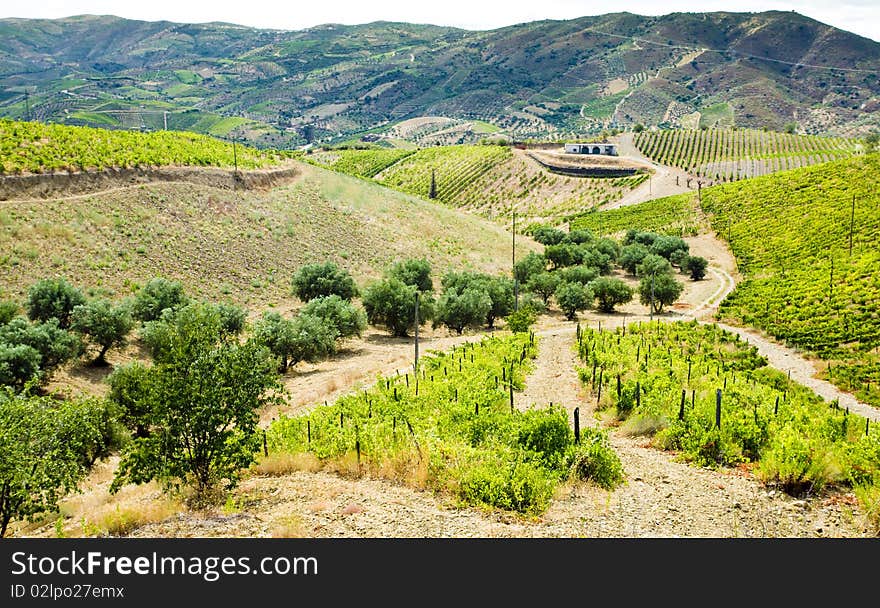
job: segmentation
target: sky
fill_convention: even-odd
[[[580,0],[443,0],[435,1],[413,0],[320,0],[316,1],[266,0],[213,0],[209,1],[151,0],[144,2],[121,2],[117,0],[41,0],[37,2],[6,2],[0,9],[0,17],[55,18],[84,14],[100,14],[152,21],[163,20],[188,23],[220,21],[255,27],[296,30],[327,23],[358,24],[381,20],[454,26],[474,30],[482,30],[542,19],[564,19],[622,11],[645,15],[657,15],[675,12],[710,12],[714,11],[757,12],[768,10],[796,11],[817,20],[880,42],[880,0],[703,0],[699,2],[678,0],[618,0],[612,3]]]

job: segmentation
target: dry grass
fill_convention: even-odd
[[[301,538],[308,537],[309,535],[301,518],[296,515],[288,515],[273,522],[270,528],[270,536],[273,538]]]
[[[322,470],[323,466],[319,459],[309,453],[299,453],[295,454],[285,453],[273,453],[266,457],[262,457],[256,464],[252,465],[250,471],[254,474],[275,477],[283,476],[298,471],[316,472]]]

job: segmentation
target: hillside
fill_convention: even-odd
[[[618,199],[648,178],[647,172],[619,178],[573,177],[555,174],[540,165],[528,152],[499,145],[456,145],[423,148],[416,151],[388,150],[338,150],[320,151],[303,157],[309,162],[348,174],[371,179],[390,188],[425,198],[429,197],[433,173],[436,200],[448,206],[466,209],[488,218],[509,222],[513,207],[524,223],[535,221],[558,224],[568,216]]]
[[[240,191],[177,183],[139,185],[65,199],[0,202],[0,298],[21,299],[27,288],[42,277],[64,275],[76,284],[119,298],[157,274],[181,280],[194,295],[252,305],[268,305],[289,298],[290,278],[297,267],[310,262],[332,260],[351,271],[359,281],[378,276],[392,262],[410,256],[427,257],[439,275],[451,268],[470,268],[501,272],[509,267],[510,237],[501,227],[475,217],[353,178],[303,164],[301,179],[290,185],[267,191]],[[524,239],[517,243],[526,249],[537,246]]]
[[[794,121],[802,132],[860,133],[878,125],[880,102],[880,44],[791,12],[677,14],[654,17],[618,13],[561,21],[537,21],[489,31],[468,31],[445,27],[382,22],[353,26],[325,25],[299,31],[261,30],[227,24],[186,24],[133,21],[107,16],[81,16],[55,20],[0,20],[0,115],[126,128],[191,130],[218,136],[237,135],[266,146],[285,147],[313,140],[342,140],[368,132],[417,141],[429,135],[444,143],[470,142],[496,131],[517,138],[558,138],[618,125],[684,126],[703,123],[776,129]]]
[[[873,155],[830,163],[708,189],[703,192],[703,209],[709,213],[714,230],[728,240],[746,280],[720,305],[719,316],[764,329],[781,340],[813,352],[829,362],[825,377],[869,403],[880,406],[880,273],[880,197],[880,155]]]

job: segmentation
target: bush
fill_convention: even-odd
[[[522,306],[517,310],[510,313],[505,319],[507,328],[514,333],[524,333],[529,332],[530,328],[537,321],[537,316],[533,308],[529,306]]]
[[[788,494],[799,495],[809,492],[821,490],[830,478],[830,467],[831,461],[830,446],[805,436],[801,430],[789,427],[779,428],[762,454],[757,473],[765,483],[778,483]]]
[[[292,319],[286,319],[276,312],[266,312],[254,328],[254,340],[263,345],[279,360],[279,370],[284,373],[293,365],[301,361],[314,362],[326,357],[335,352],[335,344],[338,334],[332,324],[312,314],[303,313]]]
[[[679,250],[684,252],[685,254],[689,252],[689,246],[682,238],[671,236],[661,235],[656,237],[650,247],[651,253],[661,256],[669,260],[673,253]]]
[[[435,326],[444,325],[454,330],[461,335],[466,327],[479,327],[484,323],[492,305],[492,301],[487,292],[479,287],[469,287],[460,292],[454,289],[450,289],[444,292],[437,302],[434,321]]]
[[[344,300],[336,295],[314,298],[301,310],[301,314],[310,315],[321,319],[323,323],[335,329],[339,338],[360,337],[366,327],[366,316],[363,310],[354,306],[351,302]]]
[[[127,337],[135,324],[128,305],[124,304],[115,305],[107,300],[95,300],[86,304],[75,307],[71,316],[71,329],[86,336],[97,345],[100,349],[95,361],[103,364],[107,350],[115,346],[123,347],[126,343]]]
[[[548,226],[541,225],[531,229],[531,235],[534,240],[546,246],[561,244],[565,239],[566,233],[558,229]]]
[[[637,268],[650,253],[649,249],[643,245],[638,243],[633,243],[622,248],[619,257],[619,265],[631,275],[636,275]]]
[[[636,272],[637,276],[642,277],[653,275],[672,274],[673,270],[669,261],[664,257],[654,254],[648,254],[637,267]]]
[[[85,303],[85,298],[81,291],[68,283],[63,277],[59,279],[43,279],[32,286],[29,291],[27,301],[27,315],[30,320],[44,322],[56,318],[61,329],[67,329],[70,324],[70,315],[75,307]]]
[[[29,323],[24,317],[17,317],[5,325],[0,326],[0,344],[5,344],[12,347],[24,345],[33,348],[39,355],[39,380],[43,382],[47,381],[54,370],[61,365],[79,356],[83,349],[82,343],[78,336],[59,327],[59,322],[55,317],[43,323]],[[32,360],[32,355],[19,349],[13,359],[21,363]],[[16,376],[21,380],[22,376],[17,373]]]
[[[542,460],[545,466],[551,469],[565,466],[573,440],[573,432],[569,426],[567,414],[563,408],[558,405],[548,409],[531,409],[522,413],[518,425],[517,444],[524,449],[533,452],[536,458]]]
[[[578,283],[582,285],[586,285],[597,278],[600,274],[596,268],[584,265],[573,266],[560,270],[558,274],[562,282],[569,283]]]
[[[4,325],[20,314],[19,313],[19,307],[17,303],[10,301],[2,301],[0,304],[0,325]]]
[[[229,335],[237,335],[242,333],[245,327],[247,315],[247,310],[233,304],[225,303],[214,303],[212,305],[219,315],[221,328],[222,332]]]
[[[415,286],[421,292],[426,293],[433,292],[433,284],[431,276],[431,268],[429,262],[423,259],[409,259],[394,264],[387,273],[389,278],[395,278],[407,285]]]
[[[672,305],[678,298],[681,294],[684,288],[683,284],[678,282],[673,275],[666,273],[653,276],[647,275],[642,277],[639,287],[640,302],[644,305],[652,307],[654,314],[659,314],[662,310],[664,305]]]
[[[162,277],[152,278],[137,294],[132,307],[132,314],[135,319],[144,322],[157,321],[165,310],[177,310],[188,304],[188,299],[180,282],[168,280]]]
[[[161,361],[149,368],[141,383],[131,396],[138,404],[137,410],[147,412],[145,424],[151,431],[147,436],[134,438],[123,453],[110,489],[116,493],[124,483],[144,483],[157,479],[169,490],[185,485],[194,487],[197,502],[204,500],[220,482],[231,488],[237,483],[241,470],[253,463],[260,443],[257,424],[260,409],[278,401],[279,385],[270,353],[254,339],[242,344],[222,331],[219,314],[209,307],[194,305],[181,310],[170,327],[167,342],[169,346]]]
[[[688,256],[683,266],[683,269],[690,273],[690,278],[695,281],[702,280],[705,276],[709,261],[702,257]]]
[[[0,387],[10,387],[17,392],[22,390],[30,380],[39,381],[41,354],[32,347],[24,344],[11,345],[0,341]]]
[[[305,265],[296,272],[292,280],[293,293],[303,302],[307,302],[318,297],[324,297],[332,295],[336,295],[345,300],[350,300],[358,295],[358,289],[351,275],[346,271],[339,268],[333,261],[322,264],[318,263]]]
[[[589,230],[583,229],[570,230],[572,231],[565,235],[561,242],[577,244],[586,244],[591,243],[595,240],[595,236]]]
[[[592,481],[601,487],[608,490],[613,489],[622,483],[624,478],[622,463],[614,450],[611,446],[606,433],[600,429],[587,427],[581,430],[580,443],[576,446],[571,460],[570,477],[583,481]]]
[[[561,283],[555,293],[555,297],[558,304],[568,320],[575,320],[577,316],[578,311],[586,310],[593,299],[593,294],[589,288],[579,283]]]
[[[514,265],[514,275],[517,281],[521,285],[526,285],[535,276],[546,271],[547,260],[543,255],[531,252]]]
[[[561,243],[563,244],[550,245],[545,248],[545,257],[551,264],[553,269],[557,269],[583,263],[584,261],[584,251],[580,246],[570,243]]]
[[[605,277],[600,277],[588,285],[598,302],[598,308],[601,312],[610,313],[614,312],[614,307],[619,304],[623,304],[631,301],[634,293],[632,289],[620,279]]]
[[[120,422],[133,433],[135,437],[146,437],[149,433],[149,411],[145,409],[149,404],[141,398],[146,391],[150,372],[149,368],[138,362],[134,362],[127,365],[118,367],[108,376],[107,381],[109,385],[108,399],[116,406]]]
[[[516,462],[512,469],[508,462],[490,460],[469,467],[462,472],[459,488],[460,498],[471,504],[482,504],[497,508],[517,511],[529,514],[537,514],[546,510],[552,497],[554,486],[554,480],[541,466],[528,462]]]
[[[397,279],[387,279],[373,284],[365,290],[362,301],[366,312],[368,322],[375,325],[384,325],[393,336],[406,337],[410,329],[414,326],[415,298],[418,291],[416,287],[407,285]],[[421,297],[419,305],[419,321],[420,325],[431,319],[433,315],[433,301],[427,297]]]
[[[560,283],[560,278],[559,274],[547,272],[543,272],[531,278],[527,286],[529,291],[540,296],[545,306],[549,303],[550,298],[555,292]]]

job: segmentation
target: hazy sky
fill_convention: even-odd
[[[39,0],[35,2],[5,2],[0,9],[0,17],[56,18],[81,14],[108,14],[135,19],[192,22],[222,21],[257,27],[284,29],[300,29],[326,23],[358,24],[381,20],[456,26],[468,29],[490,29],[512,24],[543,19],[563,19],[623,11],[646,15],[656,15],[674,12],[730,11],[737,12],[757,12],[767,10],[793,10],[828,24],[880,41],[880,0],[703,0],[699,2],[679,0],[619,0],[611,3],[579,0],[490,0],[381,0],[318,0],[314,1],[276,0],[214,0],[210,1],[150,0],[143,2],[121,2],[117,0]]]

